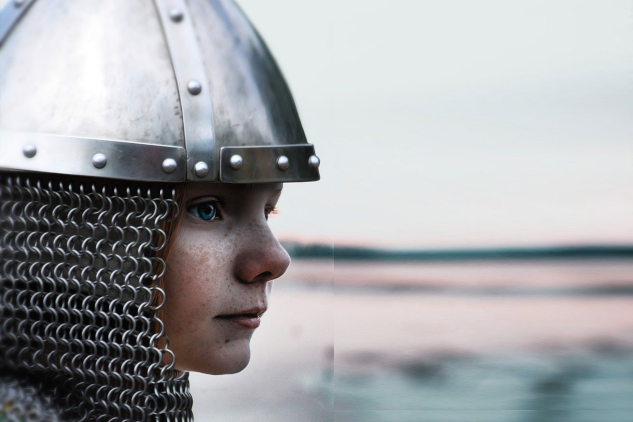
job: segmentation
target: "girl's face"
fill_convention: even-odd
[[[268,214],[273,210],[281,194],[282,184],[231,185],[216,183],[189,184],[186,193],[186,207],[173,248],[168,259],[165,280],[166,298],[164,320],[170,348],[176,355],[176,368],[212,374],[237,373],[247,366],[250,358],[250,339],[260,322],[260,318],[267,308],[273,280],[285,272],[290,262],[289,256],[273,235],[267,223]]]

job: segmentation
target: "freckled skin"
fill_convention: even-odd
[[[217,199],[221,205],[218,219],[206,221],[185,210],[180,228],[167,264],[165,279],[166,300],[164,319],[171,350],[176,354],[176,369],[213,374],[237,373],[247,366],[250,358],[250,339],[254,330],[245,328],[231,321],[215,318],[219,315],[235,314],[257,307],[267,307],[273,280],[284,273],[290,262],[289,256],[277,241],[270,230],[265,217],[265,209],[274,207],[279,197],[282,184],[235,185],[211,183],[195,183],[188,188],[186,198],[189,203]]]

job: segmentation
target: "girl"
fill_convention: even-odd
[[[281,193],[283,183],[319,180],[319,160],[305,137],[291,94],[269,50],[237,6],[229,0],[12,0],[0,12],[0,420],[143,421],[192,420],[186,370],[219,375],[241,371],[250,357],[249,341],[267,308],[272,280],[282,275],[290,260],[265,223]]]

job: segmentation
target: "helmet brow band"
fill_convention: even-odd
[[[220,181],[228,183],[292,182],[319,181],[319,159],[315,154],[313,144],[297,144],[295,145],[271,146],[257,146],[225,147],[221,148],[220,157]]]
[[[0,144],[2,148],[0,155],[0,169],[18,169],[37,172],[143,181],[168,182],[181,182],[185,180],[185,170],[182,164],[185,159],[185,151],[182,147],[158,145],[139,142],[109,140],[0,131]]]

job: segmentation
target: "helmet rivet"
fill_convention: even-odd
[[[102,153],[98,153],[93,156],[92,162],[94,167],[98,169],[101,169],[105,167],[107,163],[107,157]]]
[[[243,163],[243,159],[240,155],[236,154],[230,157],[230,164],[233,169],[238,170],[242,167]]]
[[[170,11],[170,18],[172,21],[177,23],[182,21],[184,17],[184,15],[183,11],[177,8],[172,8]]]
[[[37,149],[35,145],[31,144],[28,144],[23,147],[23,152],[24,156],[28,158],[32,158],[36,155],[37,151]]]
[[[209,171],[209,167],[208,166],[205,162],[201,161],[195,164],[194,169],[196,176],[202,178],[208,175]]]
[[[177,168],[177,163],[175,159],[171,158],[168,158],[163,161],[162,166],[164,172],[168,174],[172,174]]]
[[[14,5],[17,9],[18,8],[24,5],[25,1],[26,0],[14,0]]]
[[[315,155],[311,155],[309,158],[308,163],[310,167],[314,169],[318,169],[320,165],[320,159]]]
[[[190,94],[195,95],[199,95],[202,90],[202,88],[201,83],[195,80],[192,80],[188,82],[187,87],[188,90]]]
[[[290,163],[288,157],[284,156],[280,156],[277,160],[277,166],[278,166],[280,170],[284,171],[288,169],[290,165]]]

